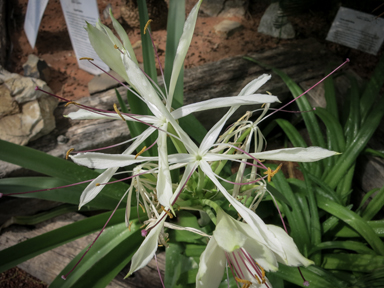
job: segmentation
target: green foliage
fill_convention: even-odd
[[[314,261],[316,265],[303,269],[303,274],[310,283],[310,287],[371,287],[361,279],[374,279],[378,283],[384,282],[384,275],[381,270],[384,265],[384,243],[381,239],[384,235],[382,231],[383,221],[369,221],[384,207],[384,186],[370,191],[355,210],[349,199],[353,189],[352,182],[357,158],[364,150],[374,156],[381,157],[381,151],[376,151],[365,147],[383,118],[384,112],[384,100],[377,96],[384,82],[384,57],[382,57],[373,75],[361,94],[356,79],[350,78],[351,85],[347,103],[343,108],[344,118],[339,116],[334,86],[332,77],[327,78],[324,85],[327,104],[326,109],[317,107],[314,113],[309,112],[301,114],[312,143],[341,153],[341,155],[313,163],[304,163],[299,166],[306,180],[286,179],[280,171],[269,185],[279,191],[287,198],[288,205],[276,196],[290,229],[290,234],[301,249],[302,253]],[[279,119],[275,121],[295,147],[304,147],[308,145],[295,127],[288,120]],[[302,287],[302,279],[292,268],[281,265],[274,275]],[[303,92],[283,71],[269,67],[284,80],[295,98]],[[308,111],[312,109],[303,95],[297,102],[301,111]],[[376,192],[371,202],[364,208],[364,203]],[[356,272],[361,273],[358,281],[355,275]],[[316,279],[313,274],[308,274],[310,270],[315,271]],[[381,271],[371,275],[371,271]],[[259,64],[256,60],[248,59]],[[322,126],[326,133],[322,133]]]

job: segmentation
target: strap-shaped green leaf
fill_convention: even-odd
[[[324,260],[322,266],[325,269],[354,271],[357,272],[371,272],[371,271],[381,267],[384,265],[384,257],[376,255],[348,254],[341,253],[339,254],[328,254],[324,255]]]
[[[370,114],[364,123],[361,127],[356,137],[342,155],[338,158],[337,162],[325,178],[325,182],[329,185],[331,189],[335,188],[341,179],[347,172],[356,160],[357,156],[361,153],[372,136],[374,132],[378,126],[384,114],[384,99],[381,99]]]
[[[136,219],[129,229],[122,223],[109,227],[104,231],[79,264],[69,275],[65,281],[60,277],[70,271],[83,255],[88,248],[86,247],[66,266],[50,285],[50,287],[70,288],[75,287],[98,287],[102,288],[107,286],[110,282],[130,260],[133,254],[137,249],[144,238],[140,234],[140,225]]]
[[[4,271],[13,267],[16,265],[47,251],[74,240],[92,233],[101,229],[111,214],[111,212],[107,212],[102,214],[85,219],[57,229],[27,240],[6,249],[0,251],[0,272]],[[107,226],[112,226],[124,222],[124,217],[125,209],[118,209]],[[144,219],[145,215],[141,214],[139,219]]]
[[[319,251],[327,249],[340,249],[351,250],[356,252],[360,254],[365,254],[376,255],[376,253],[371,249],[366,246],[366,244],[360,242],[354,241],[327,241],[329,242],[324,242],[320,243],[311,249],[310,254],[314,253],[317,251]]]
[[[74,164],[73,162],[58,158],[37,150],[27,147],[14,144],[6,141],[0,140],[0,159],[7,162],[53,177],[67,181],[67,183],[75,183],[96,178],[100,174],[88,168]],[[102,191],[101,194],[108,198],[119,200],[122,194],[128,189],[128,185],[122,182],[118,182],[110,185],[106,185]]]

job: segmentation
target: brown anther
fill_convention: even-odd
[[[145,224],[141,226],[140,229],[144,228],[146,225],[147,224]]]
[[[147,147],[145,146],[144,146],[141,151],[136,154],[135,159],[143,153],[144,153]]]
[[[126,121],[118,109],[116,104],[115,102],[113,106],[115,111],[115,112],[120,116],[123,121]]]
[[[152,21],[152,19],[149,19],[144,27],[144,34],[146,34],[146,30],[147,30],[149,25]]]
[[[115,44],[114,43],[114,48],[117,49],[119,49],[119,47]]]
[[[101,184],[100,183],[96,183],[95,186],[100,186]]]
[[[79,58],[79,60],[83,60],[94,61],[94,59],[92,58],[86,57],[83,57]]]
[[[67,160],[69,156],[70,153],[75,150],[74,148],[70,148],[66,153],[66,158],[65,156],[66,160]]]
[[[166,210],[162,205],[161,208],[171,219],[173,218],[173,214],[168,210]]]
[[[129,222],[128,229],[131,233],[131,228],[132,222],[133,221]]]
[[[242,288],[249,288],[252,284],[252,282],[248,280],[246,280],[239,278],[236,276],[235,275],[235,279],[238,283],[242,283],[243,284]]]
[[[266,276],[265,271],[255,260],[255,263],[260,269],[262,273],[261,279],[261,283],[259,280],[257,275],[254,275],[255,279],[257,279],[259,283],[260,284],[264,284],[266,281]]]
[[[73,101],[70,101],[66,103],[65,106],[66,107],[72,104],[75,105],[80,105],[78,103]]]
[[[142,208],[143,212],[144,214],[145,212],[145,210],[142,204],[140,203],[139,202],[139,206]]]
[[[269,167],[268,166],[268,170],[263,173],[266,175],[268,175],[268,182],[270,182],[273,176],[277,174],[277,172],[281,169],[282,165],[282,163],[277,167],[278,168],[272,171],[273,170]]]

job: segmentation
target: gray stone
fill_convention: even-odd
[[[106,73],[104,73],[94,77],[88,84],[88,89],[90,94],[92,94],[110,89],[116,87],[120,86],[121,84]],[[125,82],[121,76],[120,76],[115,72],[111,70],[109,73],[110,74],[121,82]]]
[[[237,31],[241,30],[242,26],[239,22],[235,21],[228,20],[224,20],[218,24],[214,26],[215,33],[220,36],[223,37],[229,37],[232,35]]]
[[[36,85],[48,92],[52,92],[44,81],[27,77],[23,77],[17,74],[12,74],[0,67],[0,79],[4,82],[0,89],[0,98],[2,106],[0,110],[0,139],[12,142],[21,145],[25,145],[30,141],[37,139],[42,136],[46,135],[55,128],[55,119],[53,113],[58,104],[58,100],[55,98],[40,91],[35,90]]]
[[[272,3],[267,9],[262,17],[258,28],[258,32],[278,38],[285,39],[291,39],[295,37],[295,32],[293,27],[291,23],[289,23],[285,16],[282,16],[280,8],[278,3]]]
[[[245,14],[248,8],[249,2],[248,0],[206,0],[202,2],[200,9],[202,11],[206,14],[210,16],[233,17],[241,17],[245,16]]]
[[[37,57],[36,55],[30,54],[26,63],[23,64],[24,74],[24,76],[29,77],[40,79],[46,82],[49,82],[51,78],[50,75],[50,69],[46,62],[43,60]]]
[[[1,102],[0,109],[0,118],[8,115],[12,115],[17,113],[19,112],[19,108],[17,103],[12,97],[9,90],[4,84],[0,85],[0,104]]]

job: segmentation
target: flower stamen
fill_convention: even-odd
[[[142,209],[144,214],[146,212],[142,204],[140,203],[139,202],[139,205]]]
[[[113,106],[116,113],[120,116],[123,121],[126,121],[118,109],[116,103],[114,103]]]
[[[76,102],[72,101],[70,101],[66,103],[65,106],[66,107],[72,104],[74,105],[78,105],[79,107],[80,104]]]
[[[140,151],[136,154],[135,159],[137,159],[137,157],[141,155],[141,154],[145,152],[147,147],[145,146],[144,146],[141,151]]]
[[[144,34],[146,34],[146,32],[150,24],[153,20],[151,19],[149,19],[144,27],[143,32],[144,30]]]
[[[70,148],[66,153],[66,158],[65,156],[66,160],[68,160],[69,156],[70,153],[75,150],[74,148]]]
[[[236,276],[235,275],[235,279],[238,283],[242,283],[243,284],[242,288],[249,288],[252,284],[252,282],[248,280],[246,280],[239,278]]]
[[[83,60],[94,61],[94,59],[89,57],[82,57],[80,58],[79,59],[79,60]]]
[[[264,172],[265,175],[268,175],[268,182],[271,182],[272,177],[276,175],[279,170],[280,170],[282,166],[282,162],[275,170],[272,170],[269,166],[267,170],[267,171]]]
[[[166,210],[162,205],[161,207],[162,211],[163,211],[172,219],[173,218],[173,214],[168,210]]]

